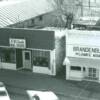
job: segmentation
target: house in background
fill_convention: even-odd
[[[29,0],[20,0],[22,1],[18,0],[17,1],[15,0],[9,0],[7,1],[1,2],[0,7],[0,15],[1,13],[0,20],[1,20],[0,23],[0,27],[5,27],[22,28],[30,28],[47,27],[66,27],[67,20],[67,16],[71,13],[72,13],[76,14],[77,13],[77,6],[76,8],[75,3],[75,2],[73,2],[74,1],[72,0],[69,2],[68,0],[67,0],[63,2],[62,2],[61,6],[62,6],[60,10],[59,9],[60,5],[54,0],[49,0],[51,1],[45,0],[38,0],[38,4],[37,1]],[[71,4],[72,1],[74,4],[72,6],[72,2]],[[63,10],[64,7],[64,12]],[[67,9],[66,7],[67,5]],[[73,13],[75,12],[76,12],[76,13]],[[41,5],[42,4],[44,5]]]
[[[66,23],[67,11],[65,16],[64,12],[65,14],[65,12],[62,11],[57,8],[57,6],[58,6],[54,0],[49,0],[51,1],[45,0],[38,0],[38,4],[37,1],[29,0],[21,0],[23,1],[18,0],[18,1],[13,0],[9,0],[7,1],[1,2],[0,7],[0,15],[1,13],[0,20],[1,20],[0,23],[0,27],[5,27],[22,28],[32,28],[36,27],[34,28],[43,27],[65,27],[66,25]],[[69,7],[68,9],[70,9]],[[44,5],[41,5],[42,4]]]
[[[8,27],[19,28],[36,28],[51,27],[59,27],[57,28],[61,27],[61,28],[65,27],[66,22],[63,20],[62,21],[62,17],[60,16],[59,15],[59,11],[55,10],[44,14],[42,14],[26,21],[20,22],[13,25],[9,25]],[[32,24],[27,24],[27,23],[31,23]]]
[[[16,0],[12,1],[5,1],[0,3],[0,27],[10,27],[8,26],[17,27],[23,27],[34,26],[34,22],[33,18],[37,17],[38,16],[42,15],[46,13],[48,13],[54,10],[54,8],[52,6],[52,1],[54,0],[49,1],[45,0],[40,0],[36,1],[32,0],[23,0],[19,1],[21,0],[15,1]],[[42,4],[44,5],[41,5]],[[42,6],[39,6],[40,5]]]

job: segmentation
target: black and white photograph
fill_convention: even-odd
[[[0,0],[0,100],[100,100],[100,0]]]

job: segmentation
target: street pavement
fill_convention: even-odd
[[[57,95],[60,99],[61,100],[100,100],[100,84],[95,82],[81,81],[82,82],[74,81],[70,81],[66,80],[62,77],[58,76],[56,77],[42,74],[38,74],[27,71],[19,71],[5,70],[1,69],[3,70],[0,70],[0,81],[2,81],[4,82],[6,86],[8,91],[11,98],[11,100],[29,100],[28,96],[26,92],[26,90],[48,90],[52,91],[57,94]]]

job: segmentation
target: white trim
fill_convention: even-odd
[[[66,65],[66,80],[69,80],[70,78],[70,65]]]
[[[55,48],[54,50],[50,52],[50,65],[51,73],[52,75],[56,75],[56,69],[55,56]]]
[[[53,51],[54,49],[53,50],[41,49],[29,48],[13,48],[9,46],[0,46],[1,47],[6,48],[19,49],[24,49],[29,50],[33,50],[46,51]]]
[[[68,50],[67,51],[68,44],[67,43],[69,40],[69,36],[70,35],[66,34],[65,39],[65,57],[67,56],[67,52]]]
[[[98,69],[99,71],[99,84],[100,82],[100,68]]]
[[[93,45],[89,45],[79,44],[72,44],[66,43],[66,45],[70,45],[77,46],[85,46],[94,47],[92,46],[96,47],[100,47],[100,46]]]
[[[52,75],[51,72],[51,70],[47,67],[35,66],[33,64],[33,68],[32,68],[34,73],[40,73],[45,74]]]
[[[27,49],[34,50],[45,51],[53,51],[51,50],[43,49],[39,49],[31,48],[25,48]]]
[[[7,48],[11,48],[13,47],[7,46],[0,46],[0,47]],[[17,48],[12,48],[15,49]]]
[[[1,62],[2,66],[1,64],[1,69],[7,69],[16,70],[16,64],[14,63],[7,63]]]

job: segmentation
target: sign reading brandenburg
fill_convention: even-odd
[[[83,57],[88,58],[99,58],[100,60],[100,47],[92,47],[84,46],[80,46],[68,45],[67,50],[67,56],[76,57],[80,57],[85,58]]]
[[[10,38],[9,41],[10,47],[17,48],[26,48],[26,40],[24,39],[20,39]]]

